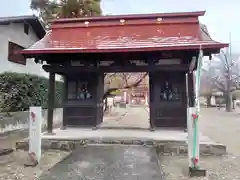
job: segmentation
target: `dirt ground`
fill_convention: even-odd
[[[57,151],[51,150],[53,151],[46,151],[42,152],[42,157],[41,161],[37,167],[24,167],[24,163],[27,162],[27,158],[28,152],[26,151],[15,151],[12,153],[8,155],[0,156],[0,180],[33,180],[37,178],[43,171],[46,171],[56,164],[58,162],[68,155],[70,152]],[[0,135],[0,147],[1,149],[6,148],[11,148],[15,149],[15,145],[16,141],[26,138],[28,136],[28,132],[25,130],[23,131],[16,131],[8,134],[4,134]]]
[[[165,156],[160,158],[161,166],[162,169],[164,173],[164,180],[190,180],[188,179],[195,180],[240,180],[240,158],[229,154],[221,157],[217,156],[208,156],[200,157],[200,167],[203,169],[207,170],[207,176],[205,177],[194,177],[192,178],[188,177],[188,164],[187,157],[185,156]]]
[[[37,179],[37,178],[43,171],[47,171],[48,170],[58,162],[68,155],[69,153],[70,152],[56,151],[46,151],[42,153],[42,157],[41,161],[38,166],[34,167],[24,167],[24,163],[26,162],[27,156],[27,152],[21,151],[15,151],[14,153],[4,156],[0,156],[0,180],[32,180]]]

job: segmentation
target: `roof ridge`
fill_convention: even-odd
[[[115,15],[97,16],[92,17],[86,16],[88,17],[72,18],[61,18],[50,21],[50,22],[55,23],[73,22],[84,21],[89,21],[87,20],[96,21],[107,20],[126,19],[148,19],[152,18],[171,17],[194,17],[203,16],[205,13],[205,11],[195,11],[191,12],[180,12],[164,13],[160,13],[142,14],[137,14]]]

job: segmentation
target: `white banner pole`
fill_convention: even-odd
[[[186,88],[187,104],[187,128],[188,136],[187,140],[188,146],[188,159],[189,167],[193,166],[192,165],[192,159],[193,143],[193,131],[192,126],[193,126],[192,122],[191,115],[193,112],[193,107],[189,107],[189,91],[188,87],[189,83],[188,80],[188,75],[190,74],[186,73],[185,77],[186,83]]]

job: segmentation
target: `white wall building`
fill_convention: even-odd
[[[25,73],[33,74],[41,76],[48,78],[48,74],[42,68],[42,64],[37,64],[32,60],[25,60],[22,55],[16,52],[24,48],[27,48],[42,38],[45,34],[44,28],[36,16],[18,16],[16,17],[1,17],[0,20],[0,63],[1,61],[0,69],[0,73],[8,71],[12,72]]]

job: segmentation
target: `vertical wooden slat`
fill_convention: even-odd
[[[67,80],[66,75],[63,75],[62,77],[63,81],[62,88],[62,101],[63,115],[62,124],[62,128],[65,129],[67,124],[67,118],[65,118],[65,110],[64,106],[67,100]]]
[[[54,72],[50,72],[49,75],[49,80],[48,97],[48,110],[47,129],[48,133],[52,133],[53,127],[53,115],[55,100],[55,74]]]
[[[152,129],[152,131],[155,127],[155,109],[154,104],[155,106],[154,101],[154,91],[155,93],[154,87],[155,79],[152,77],[154,76],[153,72],[150,72],[149,75],[149,86],[150,98],[149,102],[150,100],[149,106],[150,110],[149,108],[150,114],[149,112],[150,116],[150,129]]]
[[[189,102],[189,107],[194,107],[195,100],[194,85],[194,81],[193,77],[194,79],[193,73],[188,73],[188,88]]]

